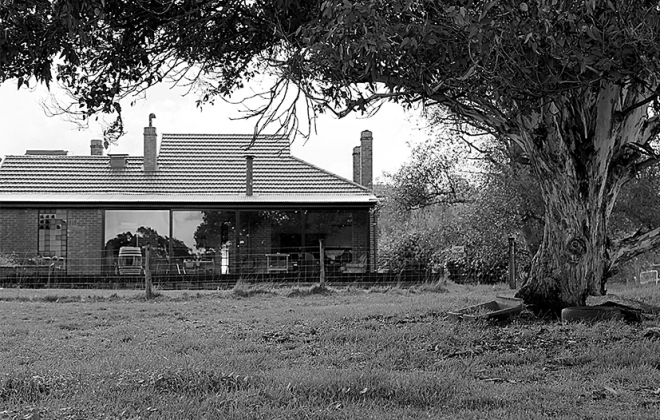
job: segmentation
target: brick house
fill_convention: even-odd
[[[151,257],[150,268],[157,274],[189,275],[203,273],[208,275],[318,272],[322,257],[326,271],[340,273],[375,271],[376,266],[375,207],[377,199],[372,190],[372,133],[362,132],[359,146],[353,150],[354,177],[352,181],[333,174],[291,155],[287,137],[261,134],[253,143],[252,135],[162,134],[159,149],[156,128],[149,125],[144,130],[144,156],[104,155],[101,140],[92,140],[90,156],[70,156],[64,151],[27,151],[26,155],[5,157],[0,166],[0,256],[13,265],[47,267],[65,276],[116,277],[119,251],[123,247],[143,247],[149,245]]]

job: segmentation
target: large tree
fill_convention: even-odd
[[[334,111],[339,117],[354,111],[368,111],[385,100],[443,108],[456,123],[468,124],[512,142],[523,151],[539,184],[544,204],[544,239],[534,259],[530,277],[518,294],[543,309],[585,304],[586,295],[603,293],[605,279],[621,262],[658,245],[660,230],[644,231],[617,241],[608,236],[608,221],[621,186],[635,176],[635,172],[657,161],[651,143],[660,128],[660,118],[652,110],[658,106],[658,83],[660,56],[660,14],[657,1],[635,0],[481,0],[241,0],[175,0],[144,2],[109,0],[46,0],[0,2],[0,79],[34,77],[48,82],[54,55],[62,55],[55,77],[79,97],[82,112],[119,111],[118,97],[150,86],[169,76],[184,80],[188,74],[202,89],[201,102],[231,93],[256,72],[271,70],[276,80],[264,107],[255,111],[267,122],[281,115],[282,106],[293,110],[301,97],[313,112]],[[295,129],[295,119],[284,119],[283,125]]]
[[[658,132],[658,118],[649,109],[657,103],[660,16],[657,2],[635,1],[549,1],[523,3],[516,1],[466,2],[366,2],[333,4],[307,33],[310,39],[300,53],[287,60],[287,67],[309,94],[329,99],[328,105],[343,104],[348,111],[382,98],[445,107],[455,119],[512,141],[525,152],[539,184],[544,203],[544,239],[534,259],[529,279],[518,293],[527,301],[545,309],[584,304],[587,295],[604,293],[604,281],[617,264],[656,245],[660,236],[654,229],[614,242],[608,235],[608,221],[619,190],[640,168],[657,161],[650,145]],[[366,82],[368,88],[357,92],[355,85]]]

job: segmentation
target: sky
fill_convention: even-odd
[[[352,179],[352,148],[359,145],[360,133],[365,129],[373,132],[374,174],[375,181],[382,177],[383,172],[393,173],[410,157],[410,144],[422,141],[428,136],[423,120],[415,114],[407,113],[397,104],[385,104],[377,114],[371,117],[353,115],[340,119],[330,115],[322,115],[317,122],[315,131],[306,142],[301,136],[294,140],[290,150],[294,156],[348,179]],[[207,105],[201,111],[195,104],[195,94],[184,95],[185,89],[162,85],[150,89],[144,99],[140,99],[132,107],[129,100],[122,104],[126,135],[103,153],[126,153],[132,156],[143,156],[143,127],[148,126],[148,117],[151,112],[156,115],[154,123],[160,138],[160,134],[251,134],[254,129],[255,120],[234,120],[241,116],[239,105],[217,100],[214,106]],[[76,125],[59,116],[47,116],[40,103],[48,99],[48,90],[43,86],[31,89],[22,88],[18,90],[15,82],[10,81],[0,85],[0,157],[25,154],[26,150],[36,149],[65,150],[71,155],[90,155],[90,140],[103,138],[100,124],[91,124],[89,129],[80,131]],[[54,88],[51,94],[60,95]]]

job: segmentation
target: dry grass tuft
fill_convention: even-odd
[[[333,295],[334,291],[332,289],[324,285],[315,285],[305,288],[295,287],[290,290],[287,294],[288,297],[303,297],[316,295],[325,296]]]

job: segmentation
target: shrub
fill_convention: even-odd
[[[416,230],[401,235],[397,237],[390,236],[387,240],[381,242],[380,247],[380,253],[381,269],[386,269],[393,273],[414,272],[432,272],[438,267],[437,254],[433,239],[433,232],[427,232]]]

